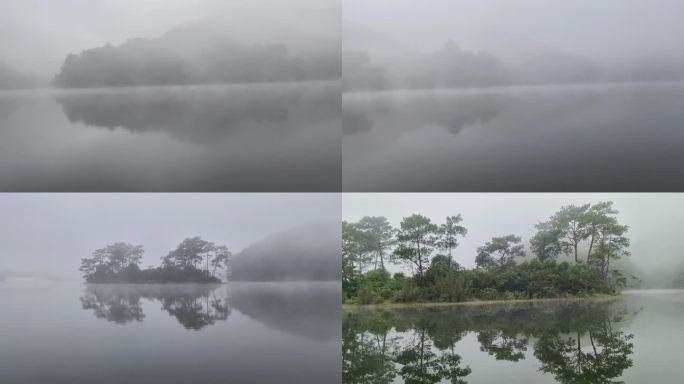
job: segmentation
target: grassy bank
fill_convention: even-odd
[[[409,308],[432,307],[472,306],[478,306],[498,304],[532,303],[539,302],[562,302],[585,301],[599,302],[615,300],[621,297],[620,293],[610,294],[602,294],[582,295],[570,295],[562,297],[552,298],[517,299],[503,300],[489,300],[475,299],[459,302],[421,302],[399,303],[390,302],[371,304],[342,304],[343,310],[351,310],[381,308]]]

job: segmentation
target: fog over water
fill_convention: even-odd
[[[3,194],[0,198],[0,209],[3,213],[0,234],[0,273],[45,276],[80,281],[79,267],[81,258],[88,257],[94,250],[116,242],[126,242],[143,245],[146,251],[140,266],[159,265],[160,259],[187,237],[200,236],[205,240],[224,245],[234,254],[274,233],[318,221],[339,221],[340,196],[336,194],[250,194]],[[301,245],[306,239],[296,239]]]
[[[610,0],[597,2],[590,0],[549,2],[542,0],[527,0],[512,2],[504,0],[434,0],[427,6],[422,3],[405,0],[377,0],[373,1],[345,0],[343,10],[345,34],[356,25],[362,25],[396,42],[394,49],[405,48],[409,50],[426,51],[438,49],[450,38],[467,49],[500,52],[512,57],[521,55],[537,49],[551,49],[594,59],[603,64],[637,59],[647,55],[684,58],[684,53],[675,37],[683,33],[679,17],[684,11],[684,4],[676,0],[664,0],[653,2],[642,0]],[[357,41],[349,39],[344,42],[351,48]]]
[[[406,0],[382,1],[345,0],[343,10],[343,56],[345,60],[345,77],[349,90],[384,88],[419,88],[505,85],[683,80],[684,52],[674,37],[682,34],[682,28],[678,17],[684,10],[684,4],[678,1],[666,0],[655,3],[643,0],[561,1],[526,0],[513,2],[502,0],[438,0],[425,4]]]
[[[340,382],[341,289],[339,282],[340,195],[267,193],[229,194],[21,194],[0,194],[0,210],[3,214],[0,228],[0,301],[4,305],[0,325],[0,381],[11,383],[177,383],[200,382],[275,383],[287,382],[308,383]],[[121,241],[145,248],[140,267],[158,266],[171,249],[178,253],[198,252],[180,241],[196,236],[223,247],[247,264],[254,257],[268,279],[249,279],[255,275],[236,270],[242,281],[236,282],[232,274],[226,283],[148,283],[85,284],[78,271],[82,258],[89,258],[93,251]]]
[[[3,49],[0,59],[9,65],[45,79],[51,78],[59,69],[67,54],[108,44],[117,45],[131,38],[156,38],[170,30],[198,21],[221,26],[238,40],[273,31],[274,25],[292,25],[305,32],[314,32],[323,37],[334,37],[339,35],[339,4],[332,1],[296,0],[285,3],[272,0],[259,0],[246,2],[237,0],[94,0],[69,0],[56,2],[45,0],[7,0],[0,7],[0,45]]]
[[[451,194],[344,194],[343,199],[343,220],[356,221],[365,216],[385,216],[394,227],[398,227],[402,218],[417,213],[429,217],[434,223],[442,224],[447,216],[462,214],[464,226],[468,229],[467,235],[459,241],[459,245],[454,251],[454,260],[466,267],[471,268],[475,266],[476,249],[495,236],[514,234],[522,237],[529,254],[529,239],[535,233],[534,224],[546,220],[562,206],[572,204],[578,205],[603,201],[612,201],[619,212],[618,219],[620,223],[630,226],[627,235],[631,241],[631,261],[645,271],[664,270],[681,267],[684,262],[684,250],[681,245],[680,230],[684,224],[684,197],[679,194],[629,194],[593,193],[571,194],[564,193],[542,194],[471,194],[467,193]],[[402,267],[393,266],[397,271]]]

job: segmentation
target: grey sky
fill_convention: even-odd
[[[79,279],[78,269],[81,257],[88,257],[93,250],[118,241],[144,245],[146,250],[142,265],[159,264],[160,257],[165,255],[186,237],[199,236],[219,244],[225,244],[234,254],[254,242],[275,232],[316,220],[340,220],[340,194],[251,194],[0,194],[0,210],[2,217],[0,228],[0,271],[33,272],[71,279]]]
[[[519,51],[543,49],[557,50],[592,59],[601,64],[606,64],[648,56],[675,56],[681,58],[683,54],[678,37],[682,35],[681,17],[684,13],[684,2],[677,0],[561,0],[557,1],[539,0],[437,0],[423,1],[401,0],[344,0],[343,13],[344,23],[355,22],[387,36],[406,46],[420,51],[433,50],[442,46],[449,38],[465,48],[476,50],[484,49],[497,53],[515,54]]]
[[[599,193],[573,194],[556,193],[512,194],[469,194],[465,193],[449,194],[344,194],[343,199],[343,220],[356,221],[365,215],[386,217],[397,228],[402,218],[413,213],[419,213],[429,217],[434,222],[441,224],[446,216],[462,214],[468,233],[454,253],[455,260],[468,267],[473,267],[477,248],[493,237],[511,234],[522,236],[524,244],[529,247],[529,238],[534,232],[533,224],[546,219],[564,205],[590,203],[609,200],[614,202],[614,207],[620,211],[618,218],[622,223],[631,226],[628,234],[632,242],[632,261],[646,270],[660,268],[669,263],[681,264],[684,260],[684,251],[681,246],[681,232],[684,227],[684,194],[603,194]]]
[[[339,24],[339,2],[330,0],[292,0],[285,2],[278,0],[61,0],[3,0],[0,4],[0,61],[6,61],[10,66],[39,76],[51,78],[59,69],[66,55],[109,43],[117,45],[131,38],[154,38],[173,28],[181,27],[192,22],[209,20],[235,30],[264,27],[277,22],[310,31],[319,31],[323,34],[333,33],[332,24]]]

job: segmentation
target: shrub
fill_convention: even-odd
[[[499,299],[499,295],[497,290],[495,288],[489,287],[487,288],[486,288],[481,291],[480,298],[483,300],[495,300]]]

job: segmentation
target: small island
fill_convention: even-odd
[[[200,237],[192,237],[184,240],[173,250],[162,258],[162,265],[158,267],[151,266],[141,270],[140,265],[144,251],[143,246],[120,242],[95,250],[90,258],[83,258],[79,269],[83,274],[87,283],[134,283],[141,284],[164,283],[190,283],[217,284],[223,281],[222,276],[228,277],[230,269],[229,264],[231,255],[226,246],[218,245],[204,240]]]
[[[343,300],[345,304],[430,303],[443,303],[510,300],[523,300],[615,295],[635,277],[630,273],[618,267],[617,262],[629,253],[630,240],[626,236],[629,227],[620,224],[612,202],[599,202],[594,204],[564,206],[547,220],[535,224],[536,232],[531,238],[527,250],[520,237],[512,234],[494,237],[478,248],[475,257],[475,268],[465,269],[452,257],[452,252],[459,244],[459,239],[468,233],[461,215],[449,216],[442,225],[434,223],[426,216],[415,214],[403,218],[399,228],[394,229],[385,217],[363,217],[357,222],[342,222],[342,254]],[[414,272],[411,277],[399,272],[392,274],[386,269],[389,263],[402,264]]]

